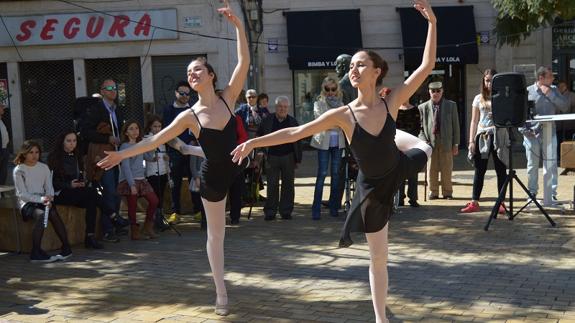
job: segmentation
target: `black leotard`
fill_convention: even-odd
[[[396,124],[387,107],[387,103],[383,100],[386,106],[387,114],[385,123],[379,134],[375,136],[367,132],[358,122],[352,109],[348,107],[355,121],[355,125],[350,144],[351,151],[359,166],[359,171],[356,181],[356,191],[342,233],[339,245],[343,247],[349,247],[353,242],[350,237],[350,232],[362,232],[369,233],[376,232],[384,228],[390,218],[393,207],[393,196],[397,191],[401,182],[409,175],[420,171],[427,161],[427,157],[422,150],[414,148],[405,153],[399,151],[395,143]]]
[[[220,97],[223,102],[230,113],[230,118],[225,126],[222,130],[207,128],[202,126],[198,117],[193,109],[191,110],[196,118],[200,128],[199,136],[198,140],[206,157],[201,166],[200,193],[202,197],[209,201],[214,202],[220,201],[225,198],[229,189],[235,178],[245,167],[248,162],[247,158],[241,166],[233,162],[230,152],[237,146],[236,119],[224,99]]]

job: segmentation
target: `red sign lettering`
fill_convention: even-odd
[[[89,38],[94,38],[98,36],[101,32],[103,27],[104,20],[103,17],[99,16],[100,17],[91,16],[88,22],[86,33]],[[94,28],[94,25],[96,22],[97,19],[97,24]]]
[[[79,18],[74,17],[69,20],[66,24],[63,32],[65,37],[69,39],[73,38],[77,35],[81,28],[77,27],[81,22]],[[73,25],[77,25],[74,28]]]
[[[16,39],[21,42],[25,41],[29,39],[32,33],[31,34],[31,29],[32,29],[36,26],[36,22],[33,20],[29,20],[25,21],[21,24],[20,29],[23,33],[21,34],[16,35]]]
[[[53,35],[50,33],[55,30],[54,25],[58,23],[58,20],[56,19],[47,19],[45,24],[42,30],[40,35],[41,39],[45,40],[49,40],[53,38]]]
[[[114,37],[117,33],[119,37],[124,38],[126,35],[124,28],[128,26],[130,24],[129,17],[128,17],[124,15],[119,15],[114,17],[114,22],[111,27],[108,34],[113,37]]]
[[[144,35],[147,36],[149,35],[151,24],[151,18],[148,14],[144,14],[140,20],[139,20],[138,24],[135,29],[134,33],[137,37],[138,36],[143,32]]]

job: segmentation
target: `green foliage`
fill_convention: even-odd
[[[563,20],[570,20],[575,18],[575,0],[491,0],[494,7],[498,13],[496,21],[495,32],[497,36],[497,44],[500,46],[507,44],[513,46],[517,46],[521,40],[529,36],[532,32],[540,27],[545,27],[553,24],[556,18],[560,18]]]

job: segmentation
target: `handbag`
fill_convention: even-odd
[[[236,123],[236,142],[238,145],[243,143],[248,140],[248,135],[246,130],[245,129],[242,118],[238,115],[235,115]]]

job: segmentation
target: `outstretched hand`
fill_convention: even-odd
[[[436,22],[436,18],[434,13],[429,4],[428,0],[414,0],[414,8],[420,12],[424,18],[428,20],[429,22],[434,23]]]
[[[245,158],[250,154],[253,149],[252,144],[251,146],[250,140],[247,141],[239,145],[230,153],[233,157],[232,156],[232,160],[234,163],[238,163],[240,166],[242,162],[244,158]]]
[[[108,170],[119,164],[122,160],[123,159],[118,152],[114,151],[106,151],[104,152],[108,155],[105,157],[97,163],[97,167],[98,166],[106,170]]]
[[[229,4],[229,0],[224,0],[224,7],[220,8],[217,9],[217,11],[228,19],[228,21],[229,21],[235,25],[241,24],[241,22],[237,16],[234,13]]]

